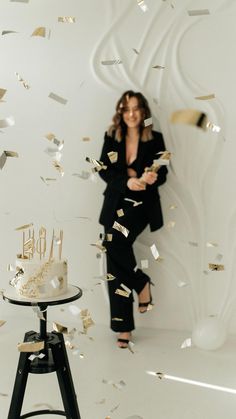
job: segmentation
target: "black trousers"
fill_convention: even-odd
[[[115,276],[114,280],[108,281],[108,286],[110,305],[110,310],[111,320],[110,325],[112,330],[116,332],[127,332],[132,331],[135,327],[133,313],[133,289],[138,295],[150,279],[141,269],[136,269],[136,261],[133,249],[133,244],[137,237],[147,226],[148,220],[142,204],[134,207],[129,201],[128,205],[125,200],[122,206],[124,212],[123,216],[116,219],[118,223],[128,229],[129,233],[127,237],[121,232],[109,226],[105,226],[105,233],[112,233],[112,241],[104,241],[103,244],[106,248],[107,264],[107,272]],[[114,292],[118,289],[124,290],[120,284],[123,284],[131,290],[129,297],[122,296]]]

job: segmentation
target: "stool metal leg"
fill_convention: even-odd
[[[65,345],[63,336],[61,333],[51,332],[59,337],[59,342],[55,345],[51,345],[52,354],[56,366],[56,370],[57,376],[62,398],[63,403],[67,419],[81,419],[77,402],[77,399],[74,387],[71,373],[68,359]]]
[[[30,360],[28,359],[29,355],[29,353],[25,353],[21,352],[20,355],[17,370],[14,387],[9,411],[8,415],[8,419],[16,419],[20,418],[21,409],[22,409],[23,402],[27,380],[29,372]],[[27,340],[28,333],[26,333],[24,341],[28,341]]]

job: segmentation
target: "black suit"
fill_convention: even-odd
[[[163,221],[159,195],[157,187],[165,182],[166,178],[167,170],[165,166],[161,167],[158,172],[158,180],[152,185],[147,185],[145,191],[130,191],[127,186],[128,179],[126,157],[125,138],[120,142],[111,137],[106,133],[100,159],[108,169],[99,171],[99,175],[107,184],[104,194],[104,201],[99,219],[100,223],[105,226],[105,231],[112,234],[112,241],[103,243],[107,250],[107,263],[108,273],[115,275],[115,280],[108,282],[109,286],[109,291],[111,314],[111,328],[115,331],[121,332],[134,330],[134,323],[132,306],[133,298],[132,292],[128,298],[115,294],[117,288],[122,289],[121,284],[126,285],[131,291],[134,290],[139,294],[147,282],[151,279],[139,269],[136,269],[136,262],[132,247],[136,238],[144,229],[149,224],[151,231],[154,231],[162,227]],[[155,159],[160,157],[157,153],[165,150],[163,138],[160,133],[153,131],[153,139],[146,142],[139,141],[139,143],[136,160],[132,166],[137,173],[137,178],[141,177],[146,167],[150,167]],[[128,229],[129,233],[127,237],[112,227],[115,220],[120,224]],[[108,154],[110,151],[117,152],[117,161],[111,164]],[[142,205],[134,206],[132,202],[123,199],[128,198],[138,202],[142,201]],[[123,208],[124,214],[122,217],[118,217],[116,211]],[[123,322],[114,320],[115,318],[122,318]]]

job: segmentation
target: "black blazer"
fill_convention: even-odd
[[[104,194],[104,200],[99,220],[100,224],[107,226],[112,226],[116,217],[116,212],[118,204],[121,198],[125,197],[127,189],[127,182],[129,178],[127,174],[126,152],[125,145],[125,139],[119,142],[105,132],[104,142],[101,154],[100,159],[108,169],[99,171],[99,175],[107,184]],[[158,186],[162,185],[166,180],[167,168],[163,165],[158,172],[158,180],[152,185],[147,185],[145,192],[145,199],[142,199],[145,210],[149,220],[150,230],[154,231],[163,226],[163,219],[158,190]],[[153,138],[149,141],[145,142],[139,141],[135,168],[137,172],[137,177],[141,177],[145,168],[151,166],[154,159],[161,157],[156,154],[165,150],[165,144],[161,133],[152,130]],[[107,153],[112,151],[118,152],[118,157],[117,162],[111,163]]]

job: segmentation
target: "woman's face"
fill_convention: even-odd
[[[138,128],[143,120],[142,111],[139,106],[138,101],[136,97],[133,97],[129,98],[125,107],[124,106],[123,115],[123,119],[126,124],[128,128]]]

